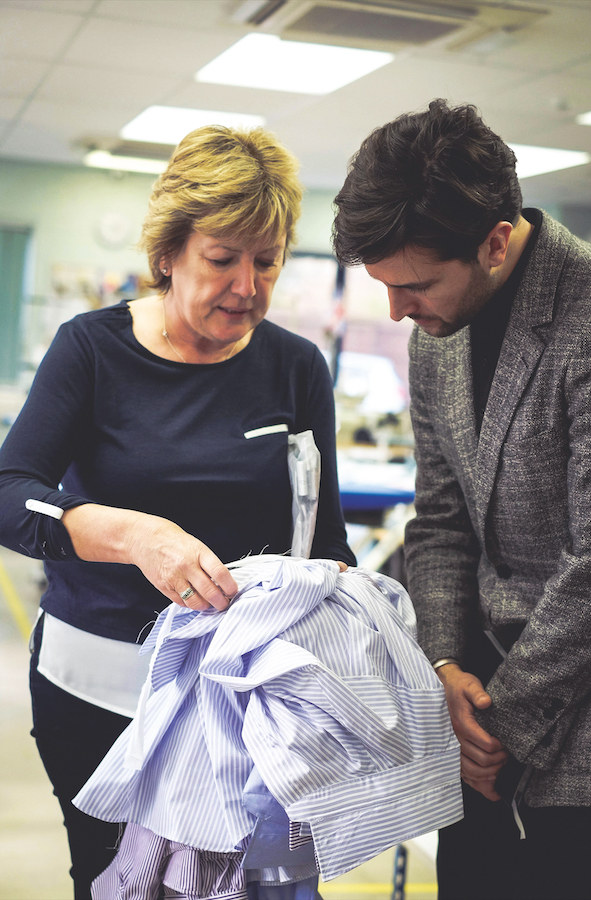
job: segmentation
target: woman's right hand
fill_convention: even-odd
[[[150,516],[147,521],[135,528],[130,536],[130,558],[152,584],[173,602],[198,610],[214,607],[219,610],[225,609],[239,588],[229,571],[209,547],[170,521]],[[188,596],[190,589],[194,592]]]
[[[200,610],[212,607],[221,610],[225,609],[237,591],[237,585],[228,569],[206,545],[169,520],[145,513],[88,503],[73,508],[63,513],[62,522],[68,531],[76,554],[83,560],[135,564],[148,580],[166,597],[177,604]]]

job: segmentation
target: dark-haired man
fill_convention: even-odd
[[[465,820],[440,832],[438,871],[440,900],[578,900],[591,897],[588,845],[591,833],[591,248],[541,210],[523,210],[513,151],[485,125],[472,105],[454,107],[436,99],[425,112],[405,115],[371,133],[352,160],[344,185],[335,200],[334,250],[342,264],[361,264],[387,287],[392,320],[409,316],[417,324],[410,341],[411,408],[417,457],[416,517],[407,528],[405,547],[410,593],[417,609],[420,641],[444,684],[452,721],[462,748],[462,774],[465,784]]]

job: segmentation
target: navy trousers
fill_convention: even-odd
[[[89,777],[130,720],[81,700],[56,686],[38,672],[37,667],[43,620],[41,619],[35,631],[30,676],[33,717],[32,734],[36,741],[39,753],[62,809],[69,842],[72,865],[70,872],[73,879],[75,900],[91,900],[90,885],[94,878],[109,865],[115,854],[120,830],[118,824],[106,823],[86,815],[74,807],[71,801]]]

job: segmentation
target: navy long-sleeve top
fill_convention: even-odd
[[[312,555],[355,563],[347,542],[337,483],[333,392],[329,372],[320,351],[312,343],[264,320],[245,349],[224,362],[200,365],[171,361],[153,354],[136,340],[127,302],[81,315],[61,326],[38,371],[24,407],[0,449],[0,544],[45,561],[48,585],[41,602],[44,609],[72,625],[103,636],[131,642],[169,601],[133,565],[87,562],[77,558],[62,522],[24,508],[29,497],[67,509],[88,502],[137,510],[171,519],[207,545],[225,562],[261,552],[288,553],[292,531],[292,502],[287,460],[287,435],[311,429],[321,454],[322,468],[318,514]],[[246,433],[285,423],[288,429],[246,438]]]

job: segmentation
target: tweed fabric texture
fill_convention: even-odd
[[[469,326],[448,338],[433,338],[415,328],[410,341],[411,410],[417,450],[417,516],[406,529],[406,553],[410,594],[417,611],[420,642],[430,660],[452,656],[465,661],[477,631],[525,627],[487,686],[494,704],[481,717],[481,722],[522,762],[535,768],[525,799],[531,805],[591,805],[591,453],[591,247],[544,213],[539,234],[516,294],[479,435],[475,422]]]

